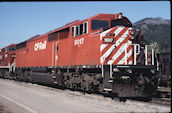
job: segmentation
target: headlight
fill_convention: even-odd
[[[133,31],[131,31],[131,33],[133,36],[135,32]]]
[[[106,43],[111,43],[115,40],[112,38],[105,38],[102,40]]]
[[[155,70],[151,69],[150,71],[151,73],[155,73]]]
[[[15,55],[11,55],[12,59],[13,58],[17,57]]]

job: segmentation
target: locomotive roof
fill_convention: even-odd
[[[8,48],[12,46],[16,46],[16,44],[11,44],[2,48],[0,49]]]
[[[29,41],[28,42],[42,38],[48,35],[49,34],[54,33],[52,32],[57,32],[67,28],[80,22],[81,22],[92,19],[109,19],[107,18],[113,19],[117,19],[120,14],[121,14],[123,13],[112,14],[108,14],[100,13],[102,14],[98,14],[90,17],[83,20],[77,20],[70,22],[63,26],[50,31],[41,35],[38,35],[34,36],[27,40],[25,41]],[[127,19],[124,15],[123,18],[125,18],[131,23],[128,19],[128,17]]]

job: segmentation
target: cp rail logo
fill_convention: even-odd
[[[44,41],[44,43],[41,42],[35,43],[34,50],[36,51],[46,49],[46,45],[47,41]]]

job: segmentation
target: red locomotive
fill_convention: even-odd
[[[51,31],[42,35],[38,35],[31,38],[30,39],[16,45],[16,63],[15,74],[14,78],[18,80],[25,81],[42,83],[49,84],[56,84],[63,87],[68,88],[83,90],[93,92],[91,91],[109,92],[118,94],[119,97],[126,97],[149,96],[153,91],[155,87],[153,82],[154,74],[154,55],[153,51],[148,53],[148,47],[139,29],[132,28],[132,23],[121,13],[116,14],[99,14],[83,20],[77,20],[57,29]]]
[[[8,46],[1,49],[0,52],[0,77],[8,78],[10,77],[10,73],[13,74],[14,74],[15,70],[15,56],[16,44],[12,44]]]

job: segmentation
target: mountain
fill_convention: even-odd
[[[162,51],[165,52],[171,52],[171,24],[170,20],[165,19],[158,17],[156,18],[145,18],[141,20],[134,23],[133,26],[135,28],[141,29],[141,30],[143,34],[145,39],[150,43],[157,42],[158,45],[160,49],[159,51],[162,52]]]
[[[143,24],[159,24],[157,25],[162,24],[170,24],[170,20],[161,18],[162,17],[158,17],[156,18],[145,18],[135,23],[134,24],[134,25]]]

